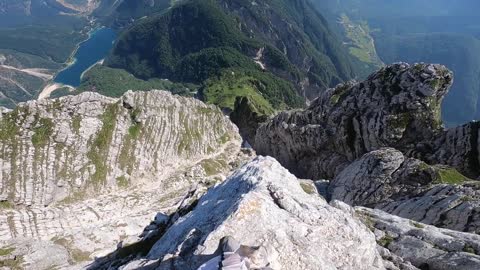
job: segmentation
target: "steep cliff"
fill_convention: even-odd
[[[400,216],[429,224],[462,231],[480,232],[479,214],[480,190],[478,184],[472,180],[479,176],[478,147],[478,123],[474,122],[461,127],[445,130],[440,119],[440,105],[453,80],[452,74],[444,66],[420,64],[410,66],[400,62],[371,75],[365,82],[350,82],[326,91],[304,111],[283,112],[257,130],[255,146],[259,153],[276,157],[282,164],[301,177],[315,179],[330,178],[329,193],[330,199],[341,200],[352,205],[360,205],[379,208]]]
[[[65,268],[82,265],[94,258],[111,252],[117,244],[134,242],[143,228],[156,213],[168,215],[176,210],[194,189],[200,193],[215,182],[220,181],[250,155],[240,152],[240,137],[236,128],[222,113],[219,109],[194,99],[175,96],[167,92],[154,90],[149,92],[128,92],[117,100],[90,93],[53,100],[34,101],[21,104],[14,110],[2,109],[0,119],[0,246],[9,248],[8,256],[1,260],[28,269],[49,269],[54,266]],[[57,256],[46,256],[52,252]]]
[[[386,146],[394,147],[406,152],[416,149],[425,141],[429,142],[443,132],[440,116],[440,105],[453,80],[452,73],[443,66],[420,64],[412,66],[402,63],[385,67],[371,75],[363,82],[348,82],[322,93],[306,110],[282,112],[271,121],[261,126],[257,132],[256,138],[257,152],[274,156],[286,167],[302,177],[316,179],[333,177],[348,163],[368,152]]]
[[[148,174],[154,177],[162,173],[165,168],[173,169],[187,162],[195,161],[202,157],[212,154],[230,140],[236,138],[234,126],[226,120],[221,111],[193,99],[175,97],[166,92],[155,91],[143,93],[128,93],[119,99],[107,98],[96,94],[88,93],[57,100],[30,102],[21,105],[11,112],[3,113],[1,117],[0,139],[1,195],[12,204],[33,205],[47,205],[66,198],[76,193],[91,192],[108,187],[117,186],[118,179],[133,180],[142,174]]]

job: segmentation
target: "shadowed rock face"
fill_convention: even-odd
[[[383,148],[368,153],[348,166],[329,183],[330,199],[342,201],[351,205],[360,205],[378,208],[393,214],[420,222],[450,229],[475,233],[480,233],[480,186],[478,182],[468,179],[453,169],[445,166],[431,166],[417,159],[405,157],[400,151],[390,148]]]
[[[452,82],[452,73],[443,66],[419,64],[412,66],[402,63],[386,67],[370,76],[366,81],[359,83],[350,82],[324,92],[304,111],[283,112],[258,129],[256,139],[257,151],[261,154],[274,156],[285,166],[301,177],[316,179],[333,177],[344,167],[346,162],[350,162],[369,151],[388,146],[407,151],[414,148],[418,142],[431,140],[443,131],[440,118],[440,105]]]

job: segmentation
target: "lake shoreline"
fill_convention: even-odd
[[[71,92],[75,90],[75,88],[71,86],[62,84],[60,83],[48,83],[40,92],[38,96],[37,100],[41,100],[44,99],[49,98],[52,93],[58,89],[64,88],[68,88],[70,91]]]
[[[86,42],[92,38],[92,34],[93,34],[100,29],[105,28],[107,27],[103,26],[100,26],[96,25],[98,26],[88,27],[86,27],[91,29],[88,30],[86,39],[85,39],[81,41],[77,44],[67,60],[62,64],[66,65],[61,69],[58,70],[54,75],[52,81],[56,81],[55,80],[58,74],[67,69],[76,63],[77,59],[75,57],[82,44]]]
[[[105,59],[102,59],[98,61],[89,67],[84,71],[82,73],[80,77],[80,80],[82,80],[85,74],[93,68],[98,65],[103,65]]]
[[[67,59],[67,60],[61,64],[65,66],[60,69],[56,70],[51,76],[51,78],[44,83],[41,89],[38,93],[39,93],[37,99],[41,99],[42,93],[54,85],[59,84],[55,82],[56,77],[63,71],[74,65],[77,59],[74,57],[83,43],[88,41],[96,30],[105,27],[98,24],[91,20],[89,25],[85,26],[84,30],[79,31],[79,35],[85,35],[83,31],[87,31],[86,38],[76,44],[75,48]],[[62,87],[59,87],[53,90],[52,92],[57,89],[64,87],[62,84]],[[64,85],[67,87],[74,87],[72,86]]]
[[[117,32],[113,29],[103,26],[92,29],[89,33],[89,38],[78,44],[77,49],[73,52],[68,65],[66,66],[55,75],[53,82],[60,83],[74,87],[79,87],[82,78],[86,72],[99,63],[103,63],[103,59],[106,58],[112,47],[117,37]]]

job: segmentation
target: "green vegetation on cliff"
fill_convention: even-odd
[[[154,89],[163,90],[167,90],[175,94],[185,95],[189,95],[199,87],[192,84],[173,83],[169,81],[156,78],[154,78],[147,80],[138,79],[131,74],[121,69],[115,69],[101,65],[97,65],[84,74],[81,85],[77,88],[76,92],[81,92],[90,91],[97,92],[103,95],[113,97],[119,97],[128,90],[139,91],[146,91]]]
[[[204,100],[209,103],[218,105],[223,108],[233,109],[236,97],[248,97],[253,100],[265,111],[273,112],[273,108],[277,108],[282,109],[302,106],[302,99],[296,93],[292,84],[273,75],[268,73],[264,73],[260,71],[244,69],[227,69],[218,77],[212,78],[206,81],[205,85],[202,92]]]
[[[120,27],[127,25],[138,19],[141,19],[152,14],[163,11],[171,6],[172,0],[124,0],[120,1],[116,0],[102,0],[99,7],[94,11],[94,15],[102,21],[103,23]]]
[[[254,49],[247,38],[240,32],[234,23],[220,8],[213,0],[200,0],[198,1],[190,1],[171,10],[165,14],[158,15],[144,20],[134,26],[120,36],[113,50],[112,54],[107,60],[108,66],[125,68],[139,78],[147,79],[152,77],[169,78],[173,76],[177,64],[187,55],[201,51],[202,49],[220,47],[229,47],[238,50]],[[256,47],[261,47],[258,43]]]

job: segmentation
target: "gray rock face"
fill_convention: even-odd
[[[173,170],[185,164],[197,161],[222,149],[226,142],[234,139],[239,140],[237,129],[216,107],[208,106],[197,100],[174,96],[167,92],[159,91],[138,93],[129,92],[119,99],[108,98],[92,93],[85,93],[78,96],[68,97],[57,100],[46,100],[30,102],[20,105],[12,112],[3,113],[0,117],[0,196],[7,197],[10,204],[44,206],[67,198],[79,193],[91,193],[95,190],[127,184],[144,175],[155,177],[164,174],[166,169]]]
[[[303,111],[283,112],[257,130],[255,146],[259,153],[273,156],[298,176],[315,179],[333,179],[329,187],[330,197],[354,205],[376,207],[397,215],[426,223],[457,230],[480,233],[480,187],[460,173],[476,179],[479,175],[479,123],[471,123],[455,129],[444,130],[439,117],[440,105],[452,82],[452,74],[444,66],[420,64],[411,66],[400,63],[389,66],[370,76],[366,81],[359,83],[350,82],[329,90],[312,103],[310,107]]]
[[[268,262],[273,269],[384,269],[383,262],[376,249],[376,244],[373,234],[349,211],[345,211],[328,205],[325,200],[316,194],[308,194],[302,189],[298,180],[272,158],[259,157],[237,171],[224,182],[209,190],[198,202],[197,206],[189,213],[179,219],[167,229],[163,235],[152,247],[145,258],[133,260],[119,269],[136,269],[141,266],[147,269],[171,269],[194,270],[210,258],[217,248],[220,239],[227,235],[232,236],[244,245],[260,247],[264,252],[263,260],[257,263],[262,267]]]
[[[420,269],[441,270],[453,269],[466,270],[480,269],[480,236],[476,234],[465,233],[444,229],[440,229],[433,226],[422,224],[388,214],[383,211],[360,207],[356,207],[355,210],[364,221],[374,231],[378,243],[389,251],[384,250],[380,253],[390,253],[402,258]]]
[[[404,63],[399,63],[384,68],[370,76],[366,81],[359,83],[350,82],[324,92],[304,111],[282,112],[271,121],[261,126],[257,132],[255,145],[259,154],[271,155],[278,159],[283,165],[300,177],[313,179],[332,178],[348,163],[368,152],[387,146],[394,147],[405,152],[415,148],[417,142],[430,141],[443,132],[440,117],[440,105],[442,100],[452,83],[452,73],[443,66],[419,64],[411,66]]]
[[[431,164],[446,164],[456,168],[465,175],[477,180],[480,175],[480,153],[478,149],[480,144],[479,136],[480,130],[480,122],[472,122],[456,128],[452,128],[447,130],[431,141],[418,144],[415,149],[411,150],[408,154],[426,161]]]
[[[480,185],[475,181],[470,181],[455,170],[444,166],[431,166],[419,160],[405,157],[400,151],[390,148],[384,148],[366,154],[348,166],[330,182],[329,192],[333,200],[340,200],[352,205],[360,205],[379,208],[392,214],[424,223],[456,230],[478,233],[480,232]]]
[[[103,256],[113,251],[116,246],[138,241],[143,228],[158,213],[158,217],[175,213],[192,191],[201,194],[212,184],[223,179],[252,155],[240,152],[241,141],[237,129],[216,107],[208,106],[197,100],[175,96],[163,91],[129,92],[119,99],[113,99],[90,93],[53,100],[44,100],[22,104],[13,111],[1,110],[0,122],[0,248],[8,247],[14,259],[9,261],[25,269],[79,268],[95,258]],[[45,257],[49,253],[58,255]]]

